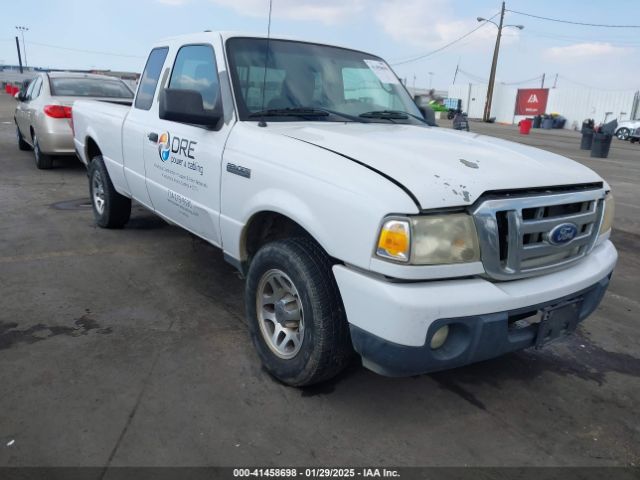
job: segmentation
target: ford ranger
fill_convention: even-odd
[[[337,375],[356,351],[365,367],[385,375],[412,375],[457,367],[528,347],[538,348],[569,333],[600,304],[618,256],[610,240],[614,205],[608,184],[593,171],[569,159],[542,150],[481,135],[428,126],[404,86],[383,59],[364,52],[308,42],[215,32],[205,32],[163,40],[152,48],[131,106],[107,101],[77,101],[72,109],[76,154],[88,168],[90,196],[97,225],[107,228],[124,228],[130,216],[132,200],[223,250],[224,257],[246,277],[245,305],[251,337],[266,369],[284,383],[296,386],[309,385]]]

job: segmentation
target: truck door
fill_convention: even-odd
[[[216,245],[220,245],[219,227],[221,162],[224,147],[231,125],[226,123],[216,130],[174,121],[160,119],[157,110],[149,127],[144,152],[147,187],[153,206],[158,213]],[[204,110],[212,110],[221,97],[219,76],[214,47],[209,44],[183,45],[178,49],[168,83],[168,88],[196,90],[202,95]]]
[[[147,136],[150,117],[157,114],[157,101],[154,108],[154,96],[169,49],[168,47],[159,47],[153,49],[150,54],[140,81],[134,103],[125,120],[122,131],[124,174],[131,193],[134,198],[149,208],[153,208],[146,186],[145,171],[143,150],[145,145],[149,142]]]

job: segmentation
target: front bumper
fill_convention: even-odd
[[[538,277],[496,283],[480,278],[411,283],[394,283],[339,265],[333,267],[350,325],[354,348],[362,357],[364,366],[379,373],[394,376],[412,375],[457,367],[535,345],[537,325],[519,329],[512,328],[514,319],[566,300],[582,297],[578,320],[586,318],[599,304],[609,283],[609,278],[617,260],[617,252],[608,240],[597,247],[582,261],[564,270]],[[451,332],[445,348],[436,350],[430,348],[430,337],[444,324],[451,324]]]

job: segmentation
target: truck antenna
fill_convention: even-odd
[[[265,98],[266,82],[267,70],[269,58],[270,40],[271,21],[272,15],[272,6],[273,0],[269,0],[269,5],[268,26],[266,47],[264,71],[263,78],[262,93],[261,118],[258,124],[259,127],[266,127],[267,125],[264,119]]]

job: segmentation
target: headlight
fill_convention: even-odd
[[[377,250],[377,255],[387,259],[411,263],[417,265],[429,265],[463,263],[478,261],[480,257],[480,249],[474,222],[471,216],[463,213],[411,217],[407,219],[389,219],[384,223],[380,233]]]
[[[601,225],[599,234],[605,233],[612,229],[614,217],[615,209],[615,203],[613,195],[609,192],[605,198],[604,212],[603,219]]]

